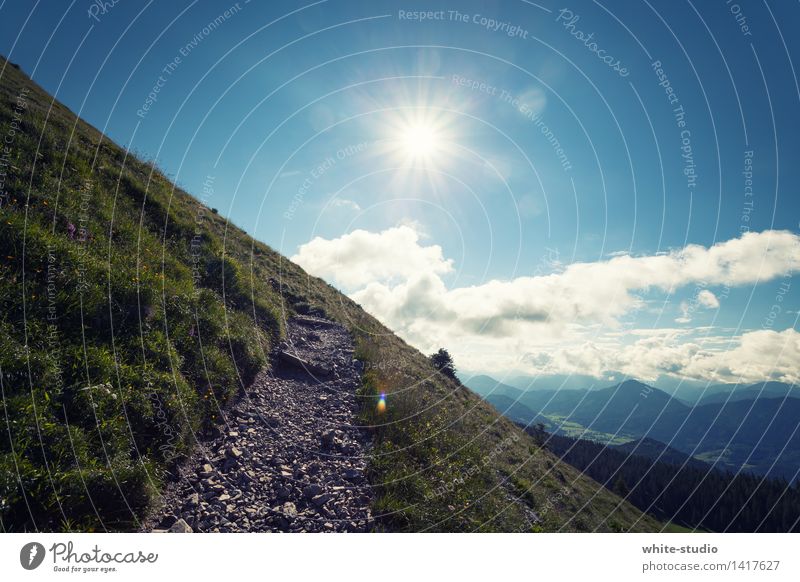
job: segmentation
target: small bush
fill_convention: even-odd
[[[436,353],[432,354],[429,358],[434,368],[449,378],[456,380],[456,370],[451,356],[447,350],[441,347]]]

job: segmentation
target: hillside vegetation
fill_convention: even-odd
[[[544,433],[537,435],[548,449],[569,463],[627,499],[636,506],[660,519],[692,529],[720,532],[797,532],[800,528],[800,485],[791,486],[786,480],[758,477],[744,472],[736,473],[722,471],[688,457],[681,458],[662,444],[651,440],[640,450],[641,441],[622,446],[610,447],[591,441]],[[529,433],[537,430],[528,428]]]
[[[170,182],[154,165],[125,152],[53,99],[11,64],[0,58],[0,129],[5,149],[1,149],[0,260],[0,527],[5,531],[87,531],[136,529],[154,502],[171,469],[191,451],[196,439],[222,421],[225,407],[269,360],[285,331],[284,320],[294,313],[319,314],[347,325],[365,365],[361,418],[374,438],[369,476],[377,492],[374,510],[385,530],[514,531],[653,531],[661,525],[538,446],[534,440],[459,383],[436,372],[427,359],[322,280],[314,278]],[[386,393],[385,413],[374,407],[381,393]]]

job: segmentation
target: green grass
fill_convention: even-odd
[[[380,516],[379,528],[394,531],[582,531],[656,530],[660,525],[554,457],[466,388],[434,371],[422,355],[325,282],[314,278],[171,183],[153,164],[126,153],[55,101],[12,66],[6,66],[0,81],[0,133],[19,125],[11,146],[0,215],[0,385],[0,526],[3,530],[85,531],[134,529],[152,505],[168,471],[190,451],[195,435],[217,422],[221,410],[269,361],[269,352],[284,334],[283,319],[294,312],[323,315],[349,326],[367,370],[360,393],[363,423],[375,438],[369,472],[376,494],[374,512]],[[524,509],[538,512],[542,523],[531,526]],[[25,91],[25,109],[14,119],[18,96]],[[385,412],[375,409],[380,393],[387,394]]]
[[[7,66],[1,83],[0,127],[7,134],[21,94],[25,102],[12,145],[1,213],[0,244],[3,254],[0,264],[0,370],[2,374],[2,415],[9,420],[0,439],[0,517],[4,530],[133,529],[162,485],[165,470],[189,450],[195,433],[214,423],[222,406],[267,363],[269,348],[281,335],[280,298],[262,283],[253,302],[245,265],[225,253],[222,222],[184,193],[180,192],[151,165],[126,154],[80,121],[70,139],[74,116],[57,104],[48,115],[49,99],[15,70]],[[200,277],[193,277],[193,264],[199,265]]]
[[[548,414],[543,416],[548,419],[551,423],[547,430],[553,430],[558,429],[557,434],[573,438],[578,438],[590,440],[608,445],[621,445],[636,439],[629,435],[607,433],[586,428],[577,422],[565,420],[564,416]]]
[[[372,482],[378,486],[377,513],[388,513],[383,520],[386,529],[394,531],[605,531],[652,531],[660,529],[659,524],[539,446],[533,439],[464,386],[434,371],[423,356],[395,336],[383,336],[379,342],[369,335],[360,335],[357,356],[368,363],[362,393],[364,404],[363,420],[375,433],[375,459],[372,464]],[[542,520],[532,527],[524,515],[523,506],[535,511]],[[380,415],[375,407],[379,393],[386,393],[386,411]]]

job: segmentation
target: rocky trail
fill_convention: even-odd
[[[188,532],[317,532],[368,531],[373,524],[370,511],[371,493],[365,474],[369,437],[354,424],[359,407],[355,394],[360,382],[350,335],[341,325],[323,319],[303,316],[288,321],[288,342],[282,344],[274,370],[261,372],[240,400],[223,414],[225,421],[211,439],[200,443],[198,452],[180,468],[179,477],[166,488],[162,510],[150,520],[145,529],[153,531]]]

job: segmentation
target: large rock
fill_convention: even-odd
[[[324,319],[306,316],[299,315],[294,318],[295,322],[315,328],[333,328],[337,326],[335,322]]]
[[[359,471],[355,469],[346,469],[342,474],[345,479],[352,482],[357,482],[363,480],[363,474]]]
[[[179,519],[170,527],[169,532],[172,533],[192,533],[193,531],[192,529],[185,520],[183,518]]]
[[[283,515],[288,518],[293,519],[297,517],[298,513],[295,504],[291,502],[287,502],[282,505],[280,510]]]
[[[327,493],[323,493],[323,494],[316,496],[312,499],[312,503],[319,508],[320,508],[333,498],[332,494]]]
[[[290,366],[301,369],[314,375],[321,376],[327,376],[331,374],[331,370],[325,366],[316,364],[306,360],[286,350],[282,350],[279,355],[282,362]]]
[[[323,447],[329,447],[333,444],[335,436],[335,432],[331,429],[324,431],[321,435],[320,440]]]
[[[311,499],[323,492],[323,488],[317,484],[311,484],[303,488],[303,494],[307,499]]]

